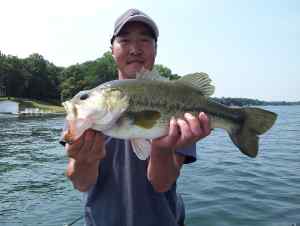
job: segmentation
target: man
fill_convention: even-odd
[[[203,112],[196,116],[187,113],[182,119],[172,118],[170,122],[169,135],[152,140],[150,156],[146,161],[138,160],[133,152],[130,141],[106,137],[102,133],[90,130],[86,131],[80,138],[71,145],[67,145],[66,149],[70,158],[67,169],[67,175],[78,190],[87,193],[87,198],[85,206],[85,219],[87,225],[122,226],[152,226],[156,225],[171,226],[183,225],[184,215],[184,207],[181,199],[176,193],[176,182],[183,164],[195,161],[196,157],[195,142],[206,136],[210,133],[209,120]],[[154,64],[157,48],[158,29],[154,21],[140,10],[130,9],[117,19],[111,43],[112,54],[117,64],[119,79],[128,79],[135,78],[136,73],[144,69],[151,70]]]

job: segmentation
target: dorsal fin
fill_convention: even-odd
[[[157,80],[164,81],[168,80],[168,79],[160,75],[158,71],[155,69],[153,69],[150,71],[144,68],[142,68],[141,71],[136,74],[136,79],[151,80]]]
[[[177,83],[179,83],[193,88],[198,90],[203,95],[206,97],[207,97],[211,96],[214,92],[215,88],[211,83],[211,79],[209,78],[208,74],[202,72],[200,73],[195,73],[186,75],[175,81]]]

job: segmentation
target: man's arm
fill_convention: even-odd
[[[185,119],[171,119],[170,124],[169,134],[165,137],[154,139],[152,142],[152,147],[149,162],[147,174],[149,180],[157,192],[164,192],[170,189],[172,185],[176,180],[180,173],[180,170],[185,160],[185,157],[176,153],[175,151],[176,149],[192,145],[194,143],[210,134],[210,130],[209,119],[204,113],[200,113],[197,118],[193,116],[189,113],[185,114]]]
[[[90,187],[96,183],[99,171],[99,166],[101,161],[105,156],[105,152],[104,137],[101,133],[90,130],[88,130],[77,140],[71,145],[67,145],[66,149],[69,157],[70,157],[67,168],[66,173],[68,177],[72,182],[75,188],[83,192],[88,191]]]

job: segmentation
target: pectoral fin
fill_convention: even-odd
[[[149,157],[151,148],[151,142],[149,140],[137,138],[135,139],[131,139],[131,143],[133,150],[137,157],[141,160],[145,160]]]

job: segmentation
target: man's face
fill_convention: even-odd
[[[128,22],[122,29],[118,36],[114,40],[112,44],[112,54],[116,62],[118,69],[119,75],[119,79],[135,78],[136,73],[140,71],[143,68],[148,70],[152,70],[154,64],[156,53],[156,45],[155,41],[151,35],[151,31],[149,29],[145,24],[138,22]]]

